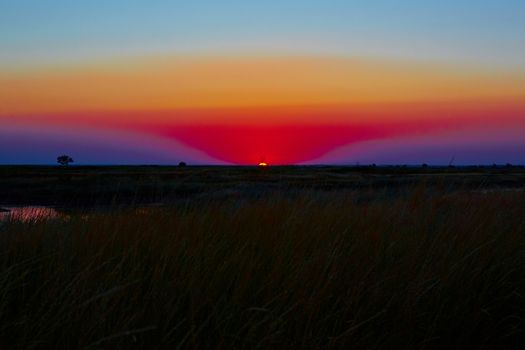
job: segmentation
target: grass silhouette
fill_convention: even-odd
[[[2,348],[167,348],[171,349],[344,348],[519,348],[525,327],[525,204],[521,192],[473,192],[435,193],[421,185],[397,197],[386,196],[377,189],[367,201],[358,201],[350,194],[303,191],[295,196],[283,196],[279,192],[240,203],[236,201],[209,201],[175,207],[119,210],[97,213],[71,213],[64,217],[25,221],[9,220],[0,227],[0,339]]]

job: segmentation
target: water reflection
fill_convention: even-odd
[[[38,221],[46,219],[50,219],[57,218],[61,216],[58,211],[53,208],[49,207],[33,206],[27,206],[23,207],[4,207],[0,209],[0,221],[6,221],[8,220],[24,222]]]

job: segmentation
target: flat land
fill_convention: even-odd
[[[525,169],[517,167],[489,168],[328,167],[180,167],[0,167],[0,207],[48,205],[58,210],[53,215],[19,216],[7,215],[0,223],[0,349],[134,349],[524,349],[525,341]]]
[[[187,167],[152,166],[116,166],[112,167],[82,166],[0,166],[0,205],[48,205],[80,207],[114,204],[129,206],[152,203],[164,205],[176,204],[190,200],[248,199],[277,193],[293,195],[305,190],[324,192],[352,192],[358,196],[366,192],[404,193],[408,189],[423,184],[428,188],[451,192],[460,190],[471,191],[516,190],[525,189],[525,167],[432,167],[428,168],[406,167],[341,167],[331,166],[324,167],[286,166],[261,169],[254,167],[191,166]]]

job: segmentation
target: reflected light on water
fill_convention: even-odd
[[[36,207],[9,207],[5,208],[7,211],[0,212],[0,221],[8,221],[6,220],[25,222],[38,221],[47,219],[51,219],[60,217],[60,215],[55,209],[48,207]]]

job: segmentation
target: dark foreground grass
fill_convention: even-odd
[[[525,329],[525,203],[521,193],[456,194],[428,195],[423,187],[406,196],[395,199],[378,199],[358,204],[351,195],[308,193],[294,198],[276,195],[245,202],[208,202],[180,207],[93,214],[72,214],[68,217],[34,222],[7,222],[0,229],[0,348],[159,348],[176,349],[357,348],[361,349],[426,348],[521,348]]]

